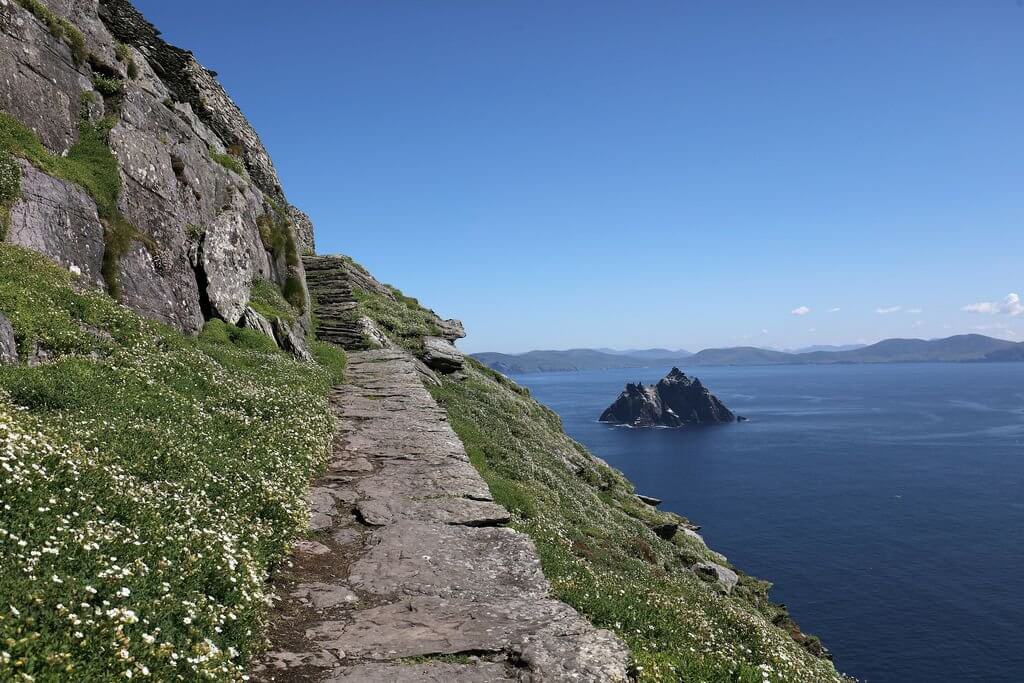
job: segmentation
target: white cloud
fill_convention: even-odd
[[[1024,314],[1024,303],[1022,303],[1021,298],[1017,293],[1009,293],[1002,301],[994,302],[991,301],[979,302],[963,306],[960,310],[967,312],[992,315],[999,314],[1004,314],[1012,316],[1016,316]]]
[[[792,315],[801,316],[808,315],[811,311],[810,307],[805,306],[799,306],[791,311]]]
[[[923,313],[923,309],[921,308],[911,308],[906,310],[907,313],[913,315],[917,315]]]
[[[769,333],[770,332],[766,329],[762,329],[761,332],[762,335],[768,335]]]
[[[902,310],[902,306],[896,305],[898,306],[882,307],[878,308],[874,311],[878,314],[889,314],[893,313],[898,312]]]
[[[841,309],[838,307],[833,307],[828,310],[829,313],[835,313],[840,311]]]

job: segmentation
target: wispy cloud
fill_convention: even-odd
[[[840,311],[841,310],[840,307],[833,307],[828,310],[829,313],[835,313]]]
[[[906,310],[906,313],[913,315],[918,315],[924,312],[922,308],[911,308]]]
[[[902,306],[896,305],[898,306],[882,307],[876,308],[875,312],[882,315],[895,313],[902,310]]]
[[[810,307],[805,306],[799,306],[791,311],[792,315],[801,316],[808,315],[811,311]]]
[[[1002,314],[1013,316],[1024,314],[1024,305],[1021,301],[1021,297],[1016,293],[1010,293],[1001,301],[984,301],[966,305],[960,308],[962,311],[989,315]]]

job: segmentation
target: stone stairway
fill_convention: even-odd
[[[626,681],[628,650],[612,633],[596,628],[569,606],[553,598],[530,538],[505,526],[509,512],[492,500],[487,486],[470,462],[446,415],[422,385],[414,360],[402,350],[382,349],[349,353],[348,384],[333,389],[332,405],[340,426],[326,474],[310,489],[312,538],[297,543],[291,564],[274,581],[281,600],[272,613],[270,632],[271,648],[252,673],[260,681],[322,681],[360,683],[494,682],[501,681]]]
[[[347,350],[366,349],[365,335],[357,317],[351,313],[357,306],[351,287],[348,262],[344,258],[337,256],[304,256],[303,261],[308,289],[314,302],[313,310],[318,322],[316,336],[321,340],[336,344]]]

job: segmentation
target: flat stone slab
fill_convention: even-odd
[[[347,587],[341,584],[316,582],[317,583],[301,584],[290,594],[294,597],[307,600],[317,609],[326,609],[345,604],[353,604],[359,602],[359,597]]]
[[[366,664],[343,670],[337,674],[324,679],[325,683],[497,683],[522,680],[517,676],[510,675],[504,664],[488,662],[465,664],[456,664],[441,662],[428,662],[417,664]]]
[[[374,499],[357,502],[356,509],[361,521],[370,526],[383,526],[392,524],[402,519],[416,519],[444,524],[484,527],[507,523],[511,519],[508,511],[496,503],[465,498],[450,498],[443,497],[421,500],[397,499],[392,500]]]
[[[404,520],[374,532],[369,539],[367,553],[351,567],[349,581],[358,590],[381,595],[424,595],[475,600],[492,600],[496,597],[543,598],[549,594],[550,587],[541,570],[534,546],[526,536],[506,528],[479,529],[431,524],[418,521]]]

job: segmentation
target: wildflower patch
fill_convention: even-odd
[[[190,338],[141,318],[100,292],[80,291],[72,276],[37,254],[0,244],[0,310],[12,323],[23,359],[43,352],[46,363],[0,368],[0,648],[0,680],[108,680],[148,676],[156,680],[242,679],[250,657],[261,645],[268,597],[267,570],[282,558],[308,518],[304,495],[310,477],[322,468],[333,427],[326,400],[333,373],[262,345],[213,333]]]

